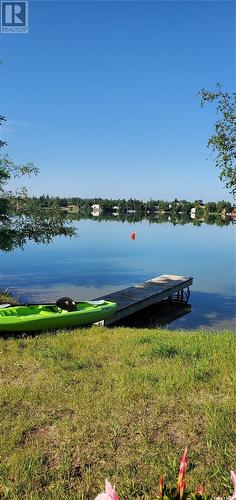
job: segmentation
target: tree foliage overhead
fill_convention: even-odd
[[[0,160],[0,194],[12,194],[5,191],[6,184],[13,178],[17,178],[28,175],[29,176],[38,174],[39,170],[32,162],[25,164],[20,165],[16,165],[7,154],[5,155],[1,155]],[[26,193],[25,189],[22,193]]]
[[[31,162],[24,164],[16,165],[7,154],[0,155],[0,250],[7,251],[11,251],[18,247],[23,248],[28,240],[32,240],[37,243],[50,243],[54,237],[59,235],[70,236],[76,235],[75,229],[68,225],[69,220],[65,213],[61,211],[59,206],[56,202],[49,208],[43,208],[33,202],[29,196],[26,188],[18,189],[14,192],[8,189],[8,183],[13,179],[25,176],[38,175],[39,169]],[[0,140],[0,148],[6,145],[5,141]],[[0,116],[0,126],[5,119],[1,114]]]
[[[203,88],[199,92],[202,107],[207,103],[216,102],[216,109],[219,115],[219,118],[215,124],[215,129],[213,134],[208,141],[208,147],[210,147],[215,155],[215,163],[220,171],[220,179],[224,182],[226,187],[235,198],[236,192],[236,93],[222,92],[220,83],[219,85],[218,83],[215,91],[209,91]]]
[[[6,121],[6,118],[2,115],[0,115],[0,125],[4,124],[2,122]],[[0,147],[2,147],[6,145],[6,141],[4,141],[0,140]]]

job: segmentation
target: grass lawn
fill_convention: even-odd
[[[234,334],[228,332],[214,333],[155,330],[141,330],[125,328],[108,329],[99,327],[14,339],[0,339],[1,368],[0,497],[11,499],[93,499],[103,488],[106,476],[115,485],[121,499],[154,499],[160,474],[164,475],[167,482],[175,483],[180,455],[186,445],[189,450],[188,489],[204,481],[208,494],[219,493],[228,495],[232,491],[229,470],[234,467],[233,456],[233,414],[235,402],[233,384],[234,358]]]

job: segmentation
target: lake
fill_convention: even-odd
[[[23,250],[19,249],[9,253],[1,253],[0,268],[1,290],[7,289],[23,302],[51,302],[62,296],[69,296],[77,300],[90,299],[127,287],[162,274],[191,275],[194,279],[188,306],[165,305],[153,308],[132,318],[127,324],[138,326],[184,328],[235,329],[235,258],[234,227],[232,223],[222,227],[203,223],[199,226],[190,223],[183,225],[167,222],[159,224],[146,221],[137,222],[99,221],[95,218],[91,220],[81,220],[77,222],[78,238],[56,237],[50,245],[38,245],[29,241]],[[131,241],[130,233],[135,231],[136,239]]]

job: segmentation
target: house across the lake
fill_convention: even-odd
[[[119,207],[117,206],[113,206],[112,209],[112,215],[114,216],[118,216],[119,214]]]
[[[191,219],[195,219],[196,213],[196,208],[191,208],[190,215]]]
[[[91,207],[91,211],[92,209],[91,214],[94,216],[99,216],[99,214],[100,214],[102,210],[99,204],[93,204]]]

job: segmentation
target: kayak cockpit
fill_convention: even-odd
[[[43,305],[38,305],[34,306],[21,306],[11,307],[3,309],[0,309],[0,317],[22,317],[34,315],[45,315],[49,314],[51,315],[54,313],[59,314],[63,312],[69,312],[63,310],[57,306]]]

